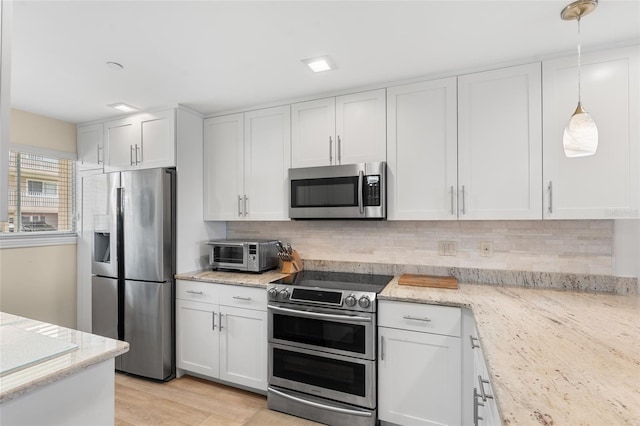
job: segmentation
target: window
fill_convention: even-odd
[[[75,232],[75,164],[73,160],[57,157],[53,155],[40,155],[12,150],[9,157],[8,204],[8,222],[0,222],[0,234],[13,233],[57,232],[64,233]]]

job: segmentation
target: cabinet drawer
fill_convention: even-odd
[[[384,301],[379,301],[378,312],[378,325],[386,327],[430,333],[460,337],[461,335],[461,309],[454,307],[432,305],[391,301]]]
[[[189,300],[208,303],[219,303],[219,286],[216,284],[202,282],[183,280],[176,280],[176,299]]]
[[[267,293],[266,288],[262,288],[228,285],[220,285],[220,305],[239,307],[264,311],[267,309]]]

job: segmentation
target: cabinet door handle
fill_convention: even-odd
[[[341,164],[341,139],[339,135],[337,137],[337,164]]]
[[[548,188],[549,196],[548,209],[548,213],[553,213],[553,199],[552,192],[553,188],[552,185],[552,181],[549,181]]]
[[[133,156],[133,152],[134,148],[133,145],[130,145],[130,165],[133,166],[134,164]]]
[[[413,316],[407,315],[402,317],[405,319],[410,320],[414,320],[426,322],[431,322],[431,319],[426,317],[420,318],[422,317],[415,317]]]
[[[223,315],[220,311],[219,316],[219,331],[222,332],[223,328],[222,321]]]
[[[202,295],[203,293],[203,291],[198,291],[190,290],[185,291],[190,294],[198,295]]]
[[[462,187],[461,193],[462,199],[462,214],[465,215],[466,213],[465,195],[465,187],[463,184]]]
[[[100,155],[100,153],[103,148],[99,145],[97,145],[97,164],[101,164]]]
[[[234,296],[232,298],[237,300],[250,301],[252,300],[251,297]]]
[[[380,336],[380,357],[383,362],[384,359],[385,352],[384,349],[384,336]]]
[[[214,312],[212,312],[212,330],[214,330],[215,332],[216,326],[215,321],[216,313]]]
[[[332,145],[333,143],[332,138],[333,137],[329,136],[329,161],[330,165],[331,165],[333,161]]]
[[[471,343],[471,348],[473,349],[481,347],[474,342],[477,342],[479,339],[475,337],[474,337],[471,335],[469,335]]]
[[[450,211],[451,215],[455,215],[454,208],[454,188],[452,185],[450,188]]]
[[[248,198],[245,194],[244,199],[244,216],[246,217],[248,214]]]
[[[239,194],[238,196],[238,216],[241,217],[242,215],[242,198]]]
[[[477,400],[480,396],[478,393],[476,388],[474,386],[474,426],[478,426],[479,422],[477,421],[481,420],[485,420],[483,418],[479,416],[478,408],[479,406],[483,406],[485,405]]]
[[[485,403],[487,399],[493,399],[493,396],[489,394],[486,394],[484,388],[484,384],[489,384],[488,380],[483,379],[481,375],[478,375],[478,380],[480,391],[480,395],[482,399]]]
[[[141,146],[139,147],[136,143],[135,148],[135,155],[136,165],[138,165],[142,160],[141,150]],[[140,156],[139,156],[138,157],[138,152],[140,152]],[[140,159],[138,158],[140,157]]]

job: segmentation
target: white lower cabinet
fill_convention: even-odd
[[[261,391],[266,391],[267,383],[267,328],[266,293],[264,289],[229,285],[178,280],[176,295],[176,339],[177,367],[185,372],[190,372]]]
[[[387,301],[379,301],[378,354],[378,416],[382,422],[401,425],[460,425],[462,410],[461,375],[462,368],[460,331],[461,327],[461,312],[460,308]]]
[[[462,350],[463,358],[462,372],[463,402],[462,424],[478,426],[501,426],[502,422],[482,347],[481,347],[477,329],[473,315],[470,311],[465,309],[463,313],[463,346]]]

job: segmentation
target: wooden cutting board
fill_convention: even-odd
[[[440,288],[458,289],[458,282],[457,278],[450,276],[432,276],[426,275],[404,274],[400,276],[398,284],[401,285],[416,286]]]

